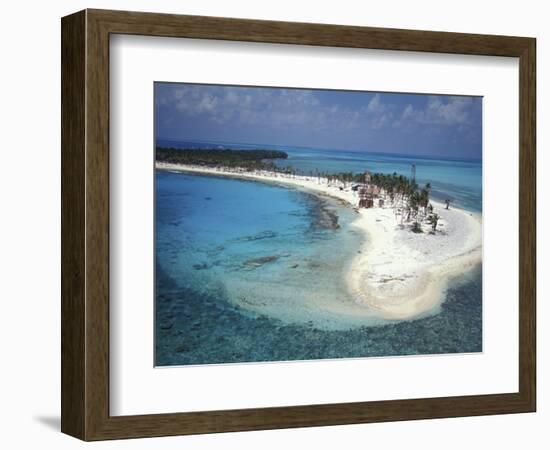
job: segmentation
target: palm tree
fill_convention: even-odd
[[[427,210],[429,203],[429,196],[431,188],[431,187],[430,183],[427,183],[424,188],[420,191],[419,198],[419,204],[423,209],[423,216],[425,217],[427,214]]]
[[[421,204],[421,194],[416,190],[412,190],[409,194],[408,198],[409,210],[409,215],[408,220],[411,216],[414,218],[413,231],[417,232],[420,231],[419,216],[419,207]]]
[[[435,213],[431,215],[431,223],[433,232],[437,231],[436,230],[437,224],[440,217],[437,213]]]

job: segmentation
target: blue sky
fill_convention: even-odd
[[[362,92],[229,86],[171,83],[155,83],[156,135],[158,139],[193,140],[311,147],[344,150],[410,154],[466,158],[482,158],[482,101],[481,97]]]

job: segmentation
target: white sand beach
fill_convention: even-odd
[[[357,219],[351,224],[366,234],[365,243],[352,260],[346,273],[346,285],[357,306],[364,308],[366,313],[385,319],[394,320],[412,319],[428,313],[438,307],[445,297],[445,292],[450,280],[467,272],[481,262],[482,252],[482,235],[481,216],[452,206],[447,210],[443,204],[431,200],[434,210],[440,217],[435,235],[430,233],[431,227],[426,223],[422,224],[423,233],[414,233],[409,229],[410,224],[401,224],[401,217],[394,214],[394,208],[386,201],[385,206],[366,209],[357,209]],[[359,195],[348,186],[342,189],[340,183],[331,184],[326,178],[287,175],[281,173],[262,171],[248,172],[244,170],[173,164],[157,162],[156,169],[230,177],[282,184],[305,189],[319,195],[327,195],[344,201],[356,209]]]

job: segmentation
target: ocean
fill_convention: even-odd
[[[304,191],[274,184],[156,170],[155,360],[157,366],[305,360],[383,356],[478,352],[482,350],[481,266],[452,283],[440,308],[428,316],[406,321],[390,321],[353,315],[354,302],[346,292],[343,274],[364,237],[350,225],[354,218],[353,211],[336,200],[316,196]],[[477,212],[482,210],[481,165],[479,161],[329,150],[220,143],[158,141],[157,145],[187,148],[274,148],[288,152],[289,159],[276,161],[280,167],[289,166],[305,174],[313,172],[394,172],[410,176],[411,164],[415,164],[417,183],[431,182],[433,197],[452,200],[452,204]],[[335,311],[334,301],[343,306]]]

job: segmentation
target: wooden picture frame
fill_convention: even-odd
[[[299,427],[526,412],[536,411],[536,248],[536,139],[535,108],[536,40],[532,38],[281,22],[99,10],[87,10],[62,18],[62,365],[62,432],[86,440],[97,440]],[[130,416],[109,416],[109,38],[110,34],[123,34],[375,49],[513,57],[519,58],[519,124],[520,193],[519,214],[519,391],[515,393],[348,403]]]

